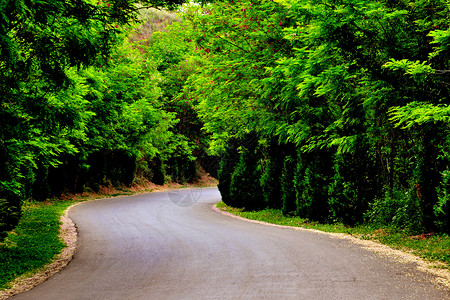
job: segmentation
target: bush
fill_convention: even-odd
[[[235,168],[231,178],[230,187],[230,197],[234,200],[235,206],[243,208],[248,211],[262,209],[265,205],[262,190],[259,181],[260,177],[257,170],[258,158],[253,147],[249,149],[244,149],[241,153],[239,161]]]
[[[151,168],[153,175],[151,179],[152,182],[158,185],[163,185],[165,182],[165,176],[164,165],[159,155],[157,155],[153,160],[151,166]]]
[[[0,243],[5,237],[7,232],[11,230],[18,224],[21,214],[21,202],[19,197],[12,195],[7,199],[0,197]]]
[[[18,224],[21,214],[22,200],[25,198],[27,186],[31,184],[32,173],[31,168],[25,170],[27,175],[31,173],[31,176],[19,176],[18,171],[20,169],[19,164],[15,161],[11,155],[8,155],[7,150],[2,142],[0,137],[0,243],[6,235],[6,232],[11,230]]]
[[[283,205],[282,206],[282,211],[284,215],[293,215],[297,212],[296,197],[296,193],[294,185],[294,174],[296,166],[296,160],[295,156],[291,155],[287,155],[284,160],[283,166],[283,170],[281,179],[282,201]]]
[[[368,204],[372,202],[376,198],[382,198],[382,194],[379,194],[382,190],[379,178],[376,174],[378,167],[374,160],[370,157],[367,145],[360,141],[358,149],[351,153],[345,153],[335,154],[330,164],[334,166],[334,175],[331,176],[330,184],[328,190],[328,203],[330,207],[330,216],[333,222],[341,222],[352,226],[363,221],[364,215],[368,208]]]
[[[265,159],[263,172],[261,176],[260,183],[263,193],[265,203],[267,207],[277,209],[282,209],[281,188],[281,184],[280,180],[282,175],[283,169],[283,162],[284,158],[282,149],[276,142],[272,142],[269,146],[268,157]]]
[[[37,200],[39,201],[43,201],[49,197],[52,194],[51,189],[49,183],[49,168],[46,166],[39,166],[39,167],[35,172],[34,181],[32,184],[32,197]]]
[[[375,202],[371,203],[368,210],[365,214],[368,223],[378,227],[393,227],[397,229],[405,229],[411,232],[418,232],[422,230],[422,215],[419,201],[413,188],[411,191],[407,192],[396,190],[390,192],[386,192],[384,198],[380,199],[375,199]]]
[[[329,209],[327,188],[329,184],[331,171],[331,165],[329,156],[325,153],[320,153],[323,155],[316,155],[313,157],[304,153],[299,153],[296,171],[294,181],[296,193],[298,215],[305,218],[322,222],[327,221]]]
[[[357,214],[361,214],[358,204],[359,203],[357,186],[353,182],[348,180],[342,175],[340,162],[336,161],[334,165],[334,175],[331,179],[331,182],[328,189],[328,203],[330,210],[329,214],[332,222],[341,222],[345,224],[352,225],[356,223],[360,219]]]
[[[220,166],[220,158],[217,156],[208,155],[204,149],[198,157],[198,161],[205,171],[213,177],[216,178],[218,177],[218,170]]]
[[[221,194],[222,200],[224,203],[230,206],[235,206],[235,202],[231,195],[230,190],[231,178],[235,167],[237,163],[237,151],[231,146],[222,156],[220,162],[218,172],[218,178],[219,182],[218,184],[218,188]]]
[[[167,162],[167,167],[166,174],[170,177],[172,181],[180,183],[192,182],[198,179],[197,174],[197,168],[196,161],[192,159],[186,155],[182,155],[176,156],[170,158]]]
[[[450,233],[450,172],[448,169],[442,173],[442,179],[440,187],[437,189],[438,195],[438,203],[434,207],[434,211],[436,218],[435,224],[442,232]]]

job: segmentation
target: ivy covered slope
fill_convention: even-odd
[[[139,1],[139,6],[133,1],[52,1],[41,1],[35,3],[11,0],[1,2],[0,37],[0,237],[15,226],[19,219],[23,200],[29,198],[40,200],[66,192],[81,192],[86,186],[95,189],[102,185],[131,184],[137,175],[160,184],[170,177],[174,180],[189,180],[189,174],[195,173],[194,150],[202,147],[200,142],[191,142],[187,134],[180,129],[179,105],[172,105],[161,85],[163,81],[162,62],[153,58],[160,50],[156,46],[152,48],[144,43],[129,42],[129,35],[136,27],[137,17],[143,6],[178,6],[182,1]]]
[[[266,207],[283,209],[283,213],[326,222],[341,222],[351,225],[366,222],[381,226],[392,226],[413,231],[434,231],[449,232],[450,151],[449,136],[449,36],[448,6],[446,1],[336,1],[332,0],[262,1],[233,0],[217,2],[203,7],[194,6],[184,9],[184,18],[189,26],[202,66],[188,78],[181,97],[195,101],[206,131],[212,135],[211,148],[222,157],[219,188],[226,203],[251,210]]]

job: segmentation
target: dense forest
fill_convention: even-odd
[[[41,200],[66,192],[80,192],[87,188],[96,190],[102,185],[128,185],[143,179],[161,184],[168,180],[182,182],[194,178],[200,162],[214,169],[210,154],[221,158],[218,174],[220,192],[225,203],[250,210],[267,208],[281,209],[285,215],[296,215],[320,222],[390,226],[415,232],[430,231],[450,232],[449,209],[450,180],[449,95],[450,80],[449,55],[450,35],[447,2],[442,0],[395,1],[335,0],[312,1],[308,0],[219,1],[203,5],[159,2],[137,4],[132,1],[38,1],[4,0],[2,4],[0,19],[0,90],[0,232],[11,230],[20,218],[21,205],[25,199]],[[176,6],[177,14],[147,9],[153,7]]]

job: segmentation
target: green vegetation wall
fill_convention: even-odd
[[[191,179],[196,159],[209,160],[211,154],[220,155],[219,188],[226,203],[251,209],[285,207],[285,212],[320,221],[353,224],[364,222],[413,230],[438,230],[448,232],[449,206],[448,201],[450,157],[449,60],[450,23],[447,1],[415,1],[323,0],[270,1],[227,0],[205,5],[184,5],[178,21],[156,33],[148,10],[145,24],[129,37],[136,7],[132,2],[40,2],[29,7],[19,1],[7,1],[2,4],[0,52],[0,232],[12,228],[19,218],[21,202],[28,197],[42,198],[64,191],[80,191],[86,186],[130,183],[140,174],[161,183],[171,179],[185,181]],[[256,197],[238,194],[242,186],[253,186]],[[177,17],[164,17],[164,22],[175,21]],[[248,135],[254,136],[250,145]]]
[[[172,159],[181,166],[173,177],[177,179],[187,177],[182,172],[191,172],[184,165],[192,166],[193,148],[188,137],[175,128],[181,119],[175,111],[159,100],[162,96],[161,84],[162,76],[158,68],[162,63],[152,57],[144,47],[128,42],[128,35],[134,29],[138,9],[134,1],[93,2],[89,1],[43,1],[31,4],[23,1],[7,0],[0,3],[0,53],[0,238],[19,221],[22,202],[29,197],[39,200],[65,192],[81,192],[86,185],[95,188],[102,184],[131,184],[139,172],[147,174],[149,180],[162,176],[157,160],[168,161]],[[175,7],[183,1],[138,1],[142,5]]]
[[[205,130],[212,136],[210,147],[217,154],[224,153],[229,140],[242,138],[250,132],[255,132],[261,146],[273,141],[281,148],[293,143],[297,152],[294,169],[284,158],[280,160],[269,148],[261,149],[259,166],[262,172],[260,183],[264,194],[260,201],[273,208],[280,204],[272,204],[273,192],[268,186],[268,178],[280,173],[271,162],[286,161],[281,174],[284,196],[292,184],[295,192],[295,209],[289,207],[286,212],[317,220],[353,224],[368,222],[414,230],[448,230],[448,217],[447,191],[449,159],[449,88],[450,70],[448,61],[450,34],[447,1],[318,1],[242,1],[217,2],[203,7],[191,6],[184,10],[183,18],[190,28],[190,39],[196,43],[196,52],[202,61],[202,67],[189,76],[183,89],[185,98],[199,99],[196,106]],[[383,210],[388,218],[377,218]]]

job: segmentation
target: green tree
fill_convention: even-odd
[[[200,99],[197,106],[206,131],[212,135],[211,148],[219,154],[231,138],[244,136],[249,132],[256,132],[262,140],[278,139],[280,145],[293,144],[298,151],[299,172],[296,176],[298,188],[295,210],[310,216],[313,203],[320,203],[320,197],[327,208],[320,212],[322,220],[342,221],[351,224],[361,222],[365,214],[375,213],[385,198],[386,203],[395,202],[405,216],[418,221],[425,230],[433,230],[438,213],[441,219],[442,190],[445,183],[442,175],[448,167],[448,80],[449,23],[446,17],[449,9],[445,1],[338,1],[334,0],[318,1],[303,0],[282,2],[263,1],[256,3],[245,1],[230,1],[190,7],[184,10],[185,23],[191,27],[190,32],[203,66],[187,78],[183,93],[187,98]],[[270,156],[262,160],[265,172],[262,182],[265,193],[272,193],[265,184],[270,172]],[[314,195],[311,187],[322,183],[328,185]],[[419,209],[404,209],[408,205]]]
[[[260,183],[265,201],[266,206],[270,208],[278,209],[282,208],[281,178],[282,177],[284,157],[284,153],[282,145],[279,145],[277,140],[274,137],[267,146],[267,150],[266,157],[263,158],[263,172],[261,176]]]
[[[5,0],[0,3],[1,14],[0,19],[0,128],[0,156],[4,159],[0,171],[0,198],[4,199],[0,220],[8,220],[1,230],[8,230],[17,224],[22,200],[33,193],[42,198],[48,192],[46,188],[38,189],[39,183],[47,180],[49,168],[55,167],[61,163],[60,158],[65,155],[70,157],[82,152],[77,146],[85,143],[88,138],[88,128],[93,116],[88,101],[84,98],[89,92],[84,77],[77,71],[92,66],[102,66],[107,65],[113,50],[122,37],[121,29],[135,17],[137,10],[134,1],[93,2],[89,1],[42,1],[35,3],[12,0]],[[146,5],[172,5],[180,3],[179,1],[142,1]]]
[[[281,180],[282,202],[283,204],[282,209],[283,215],[295,215],[297,212],[297,203],[296,192],[294,182],[294,176],[296,165],[296,155],[287,155],[284,160],[283,166],[283,170]]]
[[[263,199],[262,189],[259,183],[260,174],[258,174],[258,157],[255,146],[246,149],[242,149],[240,155],[239,160],[231,176],[230,189],[230,196],[233,200],[235,206],[243,208],[248,211],[257,210],[265,207],[265,203]]]
[[[305,218],[322,222],[326,222],[329,221],[330,208],[328,204],[328,189],[333,172],[332,167],[332,162],[330,158],[330,154],[326,150],[322,150],[322,155],[317,155],[317,153],[310,155],[300,152],[299,153],[294,178],[294,182],[296,194],[298,215]]]
[[[221,194],[222,201],[228,205],[236,207],[238,203],[235,198],[231,197],[231,179],[237,163],[238,163],[239,155],[236,148],[231,144],[221,156],[221,158],[218,173],[218,178],[219,182],[218,184],[218,188]]]

